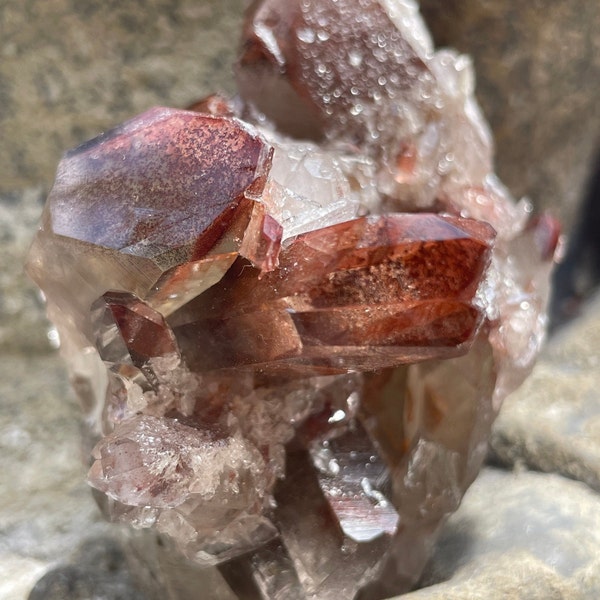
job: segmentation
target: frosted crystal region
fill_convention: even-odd
[[[469,59],[447,50],[435,51],[413,0],[265,0],[253,3],[246,16],[237,73],[240,95],[232,99],[212,95],[183,110],[156,107],[64,155],[27,262],[28,272],[43,290],[85,417],[90,458],[89,479],[108,518],[148,531],[140,553],[152,548],[154,559],[145,557],[149,597],[186,598],[185,584],[168,582],[182,574],[219,598],[375,600],[408,590],[417,581],[442,524],[457,507],[482,464],[491,424],[504,398],[527,377],[543,338],[548,280],[559,229],[549,216],[532,217],[528,202],[516,203],[493,173],[491,136],[473,97],[473,77]]]

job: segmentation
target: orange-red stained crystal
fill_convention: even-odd
[[[265,371],[278,362],[311,366],[348,370],[371,370],[434,357],[447,357],[465,351],[481,323],[482,315],[474,300],[481,277],[487,265],[494,232],[488,225],[470,220],[427,214],[392,214],[360,218],[298,236],[281,251],[277,268],[261,277],[246,262],[238,261],[220,282],[171,317],[185,360],[195,369],[204,370],[254,365]]]

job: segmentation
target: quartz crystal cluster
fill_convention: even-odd
[[[172,550],[222,581],[223,597],[297,599],[381,598],[409,588],[417,580],[442,523],[457,506],[483,461],[490,425],[504,397],[526,377],[543,338],[548,277],[558,233],[549,217],[532,218],[528,202],[515,203],[493,173],[491,136],[474,99],[470,59],[447,50],[435,51],[413,0],[263,0],[248,8],[237,72],[240,95],[232,99],[212,95],[186,110],[156,107],[64,155],[29,257],[28,272],[43,290],[85,414],[90,452],[89,483],[100,492],[102,507],[110,519],[157,531]]]

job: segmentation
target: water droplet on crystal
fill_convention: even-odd
[[[328,420],[329,423],[337,423],[343,421],[346,417],[346,413],[342,410],[337,410]]]
[[[60,347],[60,336],[57,329],[53,327],[48,330],[47,334],[47,338],[52,348],[57,349]]]
[[[316,37],[314,30],[307,28],[301,28],[297,30],[296,34],[299,40],[306,43],[310,44],[315,41]]]
[[[363,58],[363,57],[362,53],[356,50],[351,50],[348,55],[349,63],[354,67],[358,67],[362,64]]]

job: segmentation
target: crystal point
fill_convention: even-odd
[[[242,261],[233,267],[225,278],[173,317],[179,324],[174,330],[185,359],[194,368],[206,370],[256,364],[264,371],[273,360],[330,367],[342,370],[369,370],[466,351],[484,316],[474,302],[480,279],[488,263],[494,230],[484,224],[426,214],[393,214],[379,217],[365,217],[309,232],[289,240],[279,257],[279,266],[259,278],[254,270]],[[444,270],[433,268],[437,264],[444,264]]]
[[[205,254],[219,239],[228,226],[246,191],[263,177],[267,164],[265,145],[260,138],[249,133],[233,120],[171,109],[152,109],[123,125],[68,153],[59,167],[56,184],[49,200],[51,227],[55,234],[122,251],[128,254],[154,257],[184,247],[190,258]]]
[[[178,353],[177,345],[172,333],[166,324],[161,314],[155,311],[132,294],[125,292],[108,291],[91,306],[91,318],[97,322],[99,327],[96,346],[103,360],[114,362],[120,362],[126,358],[118,351],[111,348],[116,335],[120,336],[120,340],[134,365],[140,366],[155,356],[162,356]]]

